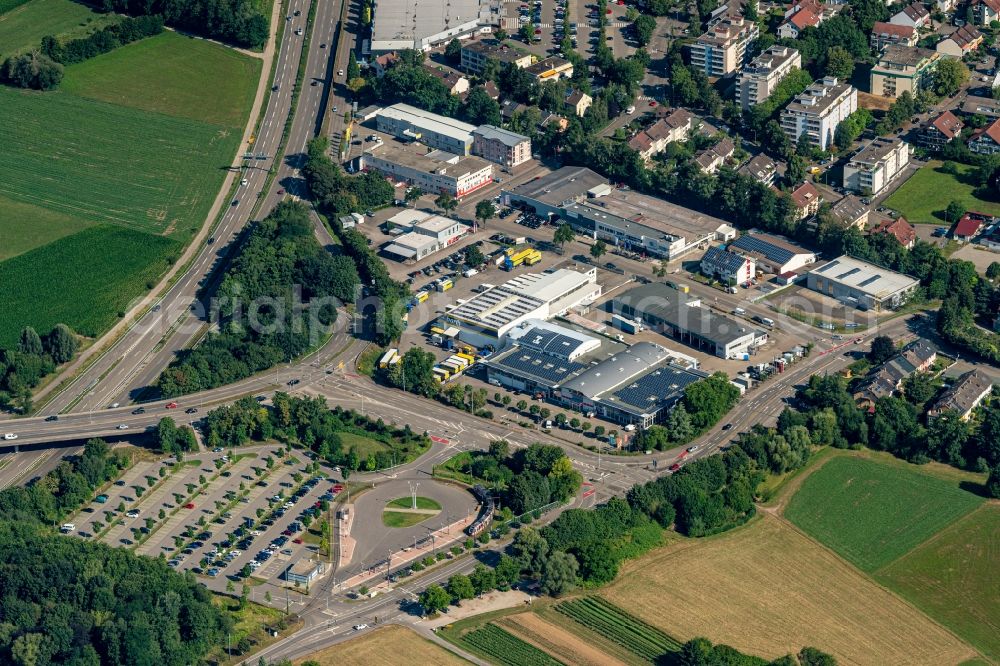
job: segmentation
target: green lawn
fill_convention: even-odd
[[[865,571],[872,572],[903,555],[982,503],[981,498],[959,488],[958,484],[925,474],[910,468],[894,466],[854,457],[833,458],[804,480],[801,487],[791,499],[784,513],[787,518],[807,533]]]
[[[179,254],[181,244],[172,240],[113,225],[98,225],[68,236],[0,263],[0,283],[3,287],[3,305],[0,309],[0,349],[15,343],[19,332],[24,326],[31,325],[41,332],[47,332],[57,323],[65,323],[81,334],[93,336],[110,327],[130,302],[147,290],[147,282],[156,279],[166,268],[166,256]]]
[[[411,527],[429,519],[434,517],[434,514],[413,513],[409,513],[394,511],[384,511],[382,515],[382,519],[384,526],[392,528],[402,528]]]
[[[0,60],[11,54],[39,47],[42,37],[49,35],[56,35],[63,38],[81,36],[118,20],[115,15],[102,15],[94,12],[82,3],[66,0],[30,0],[22,4],[15,0],[0,0],[0,52]]]
[[[389,446],[377,440],[350,432],[339,432],[337,434],[343,445],[345,452],[355,447],[359,457],[363,462],[369,454],[373,454],[379,451],[389,450]]]
[[[939,171],[941,161],[930,161],[903,184],[884,202],[885,205],[898,211],[912,223],[945,224],[944,210],[952,200],[961,201],[967,210],[974,210],[994,215],[1000,215],[1000,198],[982,199],[976,195],[976,186],[970,182],[970,177],[975,168],[971,166],[958,164],[959,175],[955,176]]]
[[[416,499],[417,509],[432,510],[440,511],[442,508],[440,504],[433,499],[419,496]],[[387,503],[387,507],[392,508],[401,508],[408,509],[412,508],[412,501],[411,497],[403,497],[391,501]]]
[[[84,222],[67,215],[41,207],[13,200],[0,196],[0,209],[3,213],[0,217],[0,237],[3,241],[0,245],[0,261],[4,260],[81,230],[89,225]]]
[[[1000,660],[1000,576],[997,569],[1000,558],[1000,504],[986,504],[942,531],[938,536],[891,563],[875,575],[879,580],[982,651],[995,662]]]
[[[68,68],[61,90],[79,96],[124,106],[203,122],[233,129],[238,134],[246,124],[260,73],[261,61],[208,41],[186,37],[170,31],[136,42]]]

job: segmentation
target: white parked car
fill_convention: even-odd
[[[356,631],[359,631],[367,628],[369,626],[366,624],[357,624],[359,625],[354,625],[353,629]]]
[[[129,428],[129,426],[125,424],[119,424],[117,427],[118,430],[125,430]]]
[[[3,437],[5,441],[6,440],[16,440],[18,437],[18,435],[14,433],[5,433]]]

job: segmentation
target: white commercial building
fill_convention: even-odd
[[[405,104],[395,104],[379,111],[376,117],[378,130],[404,140],[418,141],[428,146],[462,156],[470,155],[473,143],[473,136],[476,126]]]
[[[418,187],[428,193],[447,193],[456,198],[464,196],[493,182],[493,165],[479,157],[463,156],[440,150],[430,150],[421,144],[410,144],[390,140],[365,149],[357,161],[357,170],[374,169],[397,182],[401,182]]]
[[[597,268],[592,268],[585,272],[561,268],[551,273],[527,273],[478,294],[463,303],[448,308],[440,323],[459,328],[459,339],[476,347],[495,345],[514,328],[531,319],[547,320],[580,305],[592,304],[601,294],[603,289],[597,282]]]
[[[844,303],[860,309],[869,310],[895,309],[905,303],[907,299],[919,286],[918,279],[843,255],[807,273],[807,285],[810,289],[832,297]]]
[[[843,188],[872,195],[878,194],[906,169],[909,162],[909,144],[899,139],[877,138],[854,155],[843,169]]]
[[[786,46],[778,45],[773,45],[759,55],[743,69],[736,85],[736,98],[744,109],[763,103],[774,91],[780,81],[794,69],[801,67],[801,56],[797,50]]]
[[[382,248],[384,252],[404,260],[419,260],[451,245],[464,236],[469,230],[468,226],[446,217],[422,211],[407,210],[387,221],[389,225],[399,228],[410,228],[409,232],[402,234]]]
[[[848,83],[840,83],[836,77],[826,77],[815,82],[789,104],[781,113],[780,122],[783,131],[794,144],[804,133],[812,145],[825,151],[833,141],[834,133],[838,125],[857,109],[857,90]]]
[[[379,54],[410,49],[425,51],[436,45],[458,37],[471,35],[497,23],[499,19],[499,4],[493,0],[374,0],[369,51],[374,54]]]

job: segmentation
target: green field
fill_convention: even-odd
[[[967,210],[972,210],[1000,216],[1000,200],[993,198],[986,200],[976,196],[976,187],[969,178],[976,167],[958,164],[959,175],[955,176],[939,171],[941,161],[930,161],[903,184],[889,197],[885,200],[884,205],[897,210],[912,223],[945,224],[944,210],[951,201],[956,200],[961,201]]]
[[[416,509],[433,510],[440,511],[442,508],[440,504],[433,499],[419,496],[416,499]],[[401,497],[387,503],[387,508],[399,508],[408,509],[412,508],[412,501],[410,497]]]
[[[61,86],[63,91],[82,97],[230,128],[238,131],[245,126],[260,73],[261,60],[246,57],[235,50],[223,48],[209,41],[185,37],[173,32],[164,32],[70,67]]]
[[[865,571],[872,572],[906,553],[981,504],[982,499],[959,488],[957,484],[910,469],[852,457],[833,458],[806,478],[785,509],[784,515],[805,532]]]
[[[0,218],[0,237],[3,241],[0,245],[0,261],[4,260],[81,230],[89,225],[70,216],[44,208],[13,200],[0,196],[0,210],[4,211]]]
[[[615,605],[600,597],[589,596],[560,603],[555,606],[555,610],[602,636],[624,647],[638,656],[655,663],[659,663],[667,653],[678,652],[681,647],[681,643],[660,630],[647,624]]]
[[[337,435],[341,440],[344,450],[348,451],[354,448],[362,460],[365,460],[369,454],[373,454],[379,451],[390,450],[389,446],[375,439],[349,432],[338,432]]]
[[[1000,661],[1000,576],[997,569],[1000,558],[1000,504],[986,504],[953,524],[928,541],[876,573],[879,580],[978,648],[994,661]]]
[[[493,663],[502,664],[506,666],[557,666],[562,663],[556,660],[543,651],[516,637],[494,624],[490,623],[480,628],[465,634],[457,641],[459,645],[475,653],[486,657]]]
[[[102,15],[94,12],[81,3],[70,0],[31,0],[22,4],[16,0],[0,0],[0,59],[12,54],[38,47],[43,36],[56,35],[63,38],[80,36],[117,21],[116,15]]]
[[[3,287],[3,306],[0,310],[0,349],[15,342],[22,327],[29,323],[43,333],[59,323],[65,323],[78,332],[92,336],[110,327],[129,303],[148,289],[147,282],[153,280],[166,269],[165,257],[179,253],[180,244],[172,240],[112,225],[98,225],[0,263],[0,283]]]
[[[383,525],[390,528],[404,528],[411,527],[431,518],[436,514],[422,513],[413,513],[385,510],[382,515]]]

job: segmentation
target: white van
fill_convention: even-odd
[[[76,530],[76,526],[72,523],[67,523],[62,525],[60,529],[62,533],[68,533]]]
[[[478,274],[480,272],[474,268],[469,268],[462,273],[463,277],[470,278]]]
[[[636,109],[637,108],[633,105],[629,105],[631,106],[627,107],[626,112],[629,116],[635,113]]]

